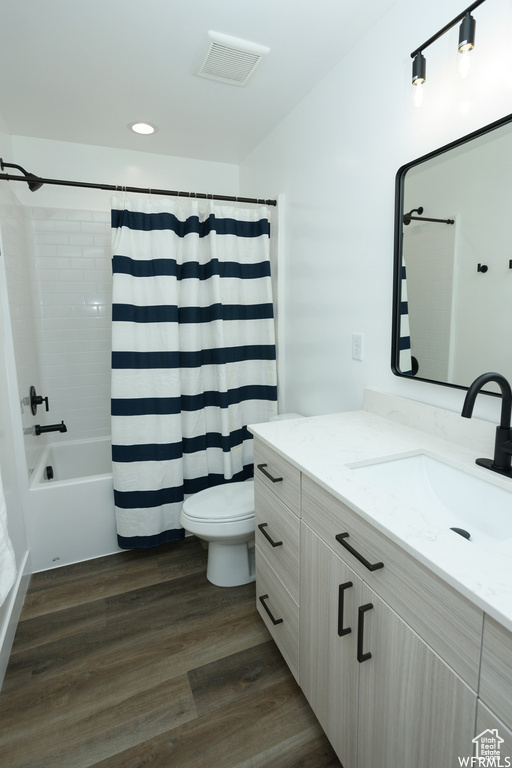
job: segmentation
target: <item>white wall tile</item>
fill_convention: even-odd
[[[35,254],[35,269],[41,324],[40,328],[42,349],[41,369],[45,392],[49,396],[51,408],[46,423],[58,423],[63,419],[69,431],[56,437],[60,441],[110,435],[110,388],[111,304],[112,282],[110,247],[110,213],[62,209],[35,209],[30,210]]]
[[[41,395],[41,380],[39,358],[38,327],[34,317],[35,289],[32,279],[33,271],[33,256],[31,252],[30,239],[27,235],[27,223],[24,211],[7,185],[0,185],[0,219],[2,230],[3,253],[6,275],[18,387],[18,396],[21,410],[27,468],[30,474],[37,464],[46,441],[45,437],[34,435],[33,426],[37,419],[32,415],[28,400],[30,386],[34,385]]]

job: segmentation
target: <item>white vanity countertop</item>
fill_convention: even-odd
[[[249,429],[257,437],[287,459],[301,471],[345,503],[499,622],[512,632],[512,539],[487,545],[476,544],[450,531],[448,523],[445,529],[433,525],[413,506],[404,503],[397,497],[360,478],[348,465],[374,461],[378,459],[425,452],[452,465],[511,491],[511,516],[512,512],[512,480],[475,465],[475,459],[483,454],[365,411],[351,412],[250,425]],[[489,422],[490,435],[494,436],[494,426]]]

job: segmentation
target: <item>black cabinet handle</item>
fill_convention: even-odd
[[[384,563],[380,562],[375,563],[371,563],[362,555],[353,548],[353,547],[344,540],[349,537],[349,533],[342,533],[335,536],[336,540],[346,549],[362,563],[368,570],[373,571],[377,570],[384,567]]]
[[[338,636],[342,637],[352,632],[350,627],[343,627],[344,619],[344,597],[346,589],[351,588],[354,584],[350,581],[343,584],[339,585],[338,612]]]
[[[274,625],[279,625],[277,624],[283,623],[283,618],[275,619],[270,610],[264,601],[269,598],[269,594],[267,594],[260,596],[259,599],[263,607]]]
[[[364,641],[364,616],[367,611],[373,609],[373,603],[369,603],[359,607],[358,612],[358,627],[357,650],[357,659],[359,663],[369,660],[372,656],[371,652],[363,653]]]
[[[279,482],[280,482],[284,479],[281,477],[273,477],[265,468],[269,465],[265,464],[260,464],[256,466],[264,475],[274,483]]]
[[[269,542],[272,546],[273,547],[278,547],[283,545],[282,541],[275,542],[270,536],[265,529],[268,525],[268,523],[262,523],[258,525],[258,528],[264,536]]]

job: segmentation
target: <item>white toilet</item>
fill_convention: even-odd
[[[183,504],[180,521],[185,530],[208,542],[208,554],[207,579],[216,586],[225,587],[239,586],[255,580],[254,547],[255,521],[254,496],[254,481],[251,479],[244,482],[222,484],[199,492],[188,498]],[[283,414],[271,420],[299,418],[300,414]]]
[[[187,531],[208,542],[208,554],[207,579],[216,586],[225,587],[237,586],[255,581],[254,551],[255,514],[254,509],[254,480],[216,486],[202,491],[190,497],[184,502],[180,519],[181,524]]]

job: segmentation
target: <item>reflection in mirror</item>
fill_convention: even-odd
[[[512,322],[512,115],[402,167],[396,177],[395,250],[392,370],[397,375],[466,389],[479,374],[495,370],[512,380],[512,346],[508,343]],[[485,391],[495,391],[491,383]]]

